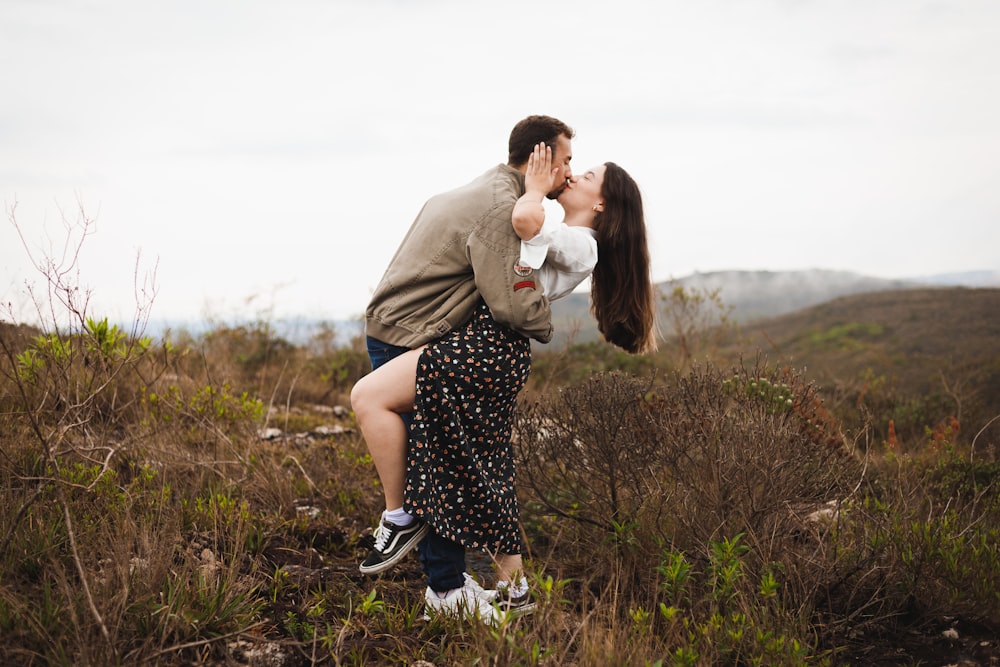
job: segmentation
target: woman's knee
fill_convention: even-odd
[[[372,392],[370,386],[371,382],[367,379],[371,376],[367,375],[362,378],[355,383],[351,391],[350,398],[352,409],[358,419],[363,419],[364,415],[368,414],[373,406],[373,399],[376,394]]]

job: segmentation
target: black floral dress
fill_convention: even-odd
[[[511,441],[512,422],[517,396],[526,383],[530,368],[530,344],[527,338],[495,322],[486,304],[480,304],[468,325],[425,347],[418,362],[415,407],[410,433],[404,507],[409,513],[426,521],[441,536],[471,548],[506,554],[519,554],[522,550]]]

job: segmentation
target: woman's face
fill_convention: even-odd
[[[603,210],[604,201],[601,194],[606,167],[602,164],[571,177],[566,188],[558,197],[558,201],[563,207],[567,214],[583,210],[594,210],[594,205]]]

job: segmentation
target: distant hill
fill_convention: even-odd
[[[1000,271],[969,271],[958,273],[937,274],[915,279],[917,282],[929,285],[948,286],[983,287],[1000,287]]]
[[[959,417],[970,438],[980,433],[979,445],[986,447],[1000,443],[1000,385],[1000,288],[950,288],[921,288],[849,295],[781,316],[756,321],[739,327],[739,341],[721,352],[726,357],[763,355],[771,362],[799,369],[825,390],[831,405],[836,405],[838,396],[852,404],[860,394],[878,395],[897,404],[896,420],[919,421],[935,410]]]
[[[919,288],[923,286],[1000,286],[1000,272],[982,271],[902,279],[884,279],[843,271],[813,269],[798,271],[751,271],[735,270],[694,274],[657,285],[663,294],[679,286],[705,294],[717,292],[731,319],[740,324],[782,315],[848,295]],[[553,322],[556,332],[553,343],[564,343],[571,335],[574,342],[585,342],[597,339],[596,325],[589,312],[590,304],[589,293],[575,293],[552,304]]]
[[[698,273],[657,285],[665,294],[678,285],[706,293],[717,290],[732,320],[741,323],[788,313],[846,295],[932,286],[1000,287],[1000,271],[979,271],[893,280],[881,279],[844,271],[812,270],[779,272],[730,270],[718,272]],[[552,304],[555,334],[552,344],[563,345],[571,336],[574,342],[586,342],[598,339],[596,324],[590,314],[590,302],[588,293],[575,293]],[[337,344],[346,344],[363,333],[363,324],[360,318],[330,322],[308,317],[290,317],[265,322],[280,336],[294,344],[305,344],[323,326],[335,328]],[[241,323],[151,320],[144,333],[156,339],[182,332],[197,336],[220,325],[237,326]],[[242,324],[255,324],[252,317]]]
[[[773,359],[810,368],[810,376],[825,383],[840,378],[859,377],[868,369],[897,377],[913,391],[922,392],[941,389],[941,371],[960,374],[974,371],[994,376],[994,383],[986,390],[996,401],[1000,411],[1000,288],[916,288],[845,296],[788,314],[756,321],[741,326],[739,348],[745,352],[759,350]]]
[[[917,286],[913,281],[880,279],[843,271],[816,270],[782,272],[762,271],[730,271],[694,274],[676,281],[677,285],[707,293],[717,290],[723,303],[732,307],[730,317],[740,323],[791,312],[845,295],[889,290],[908,289]],[[671,285],[667,282],[660,287]]]
[[[899,436],[914,444],[925,437],[925,429],[952,415],[960,421],[966,442],[976,439],[983,452],[1000,445],[1000,287],[937,287],[892,281],[889,289],[848,294],[771,317],[758,317],[721,332],[707,330],[693,347],[697,362],[707,358],[720,365],[747,363],[761,357],[767,364],[793,368],[819,387],[827,406],[857,433],[868,417],[877,419],[869,436],[877,443],[885,439],[889,420],[894,419]],[[773,308],[779,309],[806,302],[823,291],[812,271],[807,275],[741,274],[739,278],[756,288],[734,289],[729,294],[745,294],[759,307],[769,305],[765,295],[773,293]],[[679,347],[669,337],[647,363],[664,368],[673,367]],[[566,356],[599,369],[600,357],[586,346],[579,346],[578,357]],[[835,274],[842,282],[830,281],[830,290],[847,289],[852,283]],[[560,347],[539,346],[538,363],[545,364],[545,347],[558,352]],[[853,284],[861,291],[877,283],[861,280]],[[586,342],[582,327],[573,342]],[[606,358],[621,364],[621,355]]]

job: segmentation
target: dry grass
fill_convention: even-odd
[[[1000,526],[994,462],[967,463],[967,444],[930,440],[919,458],[844,440],[813,386],[788,368],[698,366],[682,376],[603,373],[551,393],[535,391],[524,405],[517,426],[524,524],[531,545],[533,584],[541,602],[539,614],[496,629],[421,619],[422,578],[415,560],[374,581],[355,570],[364,535],[379,509],[380,493],[350,413],[332,410],[355,378],[318,371],[361,354],[356,348],[337,350],[332,358],[289,346],[253,345],[270,351],[262,361],[239,353],[247,331],[221,330],[184,346],[153,345],[92,322],[57,336],[4,326],[0,344],[0,427],[5,433],[0,483],[0,657],[10,664],[279,664],[394,664],[426,660],[436,664],[467,664],[478,656],[490,656],[490,664],[844,664],[873,637],[951,614],[994,628],[1000,618],[995,544]],[[283,435],[263,441],[260,430],[276,425]],[[489,578],[487,561],[471,561],[480,577]]]
[[[1000,470],[988,431],[960,429],[961,420],[933,421],[901,438],[881,426],[906,405],[864,376],[867,413],[849,429],[819,388],[786,365],[686,363],[684,373],[656,370],[661,358],[622,357],[594,345],[536,361],[542,377],[527,394],[516,427],[523,523],[531,550],[527,563],[540,611],[497,627],[422,619],[423,577],[414,557],[377,579],[360,576],[356,566],[382,501],[373,468],[345,401],[352,385],[368,367],[360,343],[337,346],[329,328],[303,347],[281,340],[267,323],[220,327],[200,337],[155,342],[142,338],[142,312],[129,332],[92,317],[63,269],[49,272],[54,317],[39,329],[0,324],[0,663],[17,665],[194,664],[263,665],[489,664],[494,665],[776,665],[869,663],[888,654],[916,660],[913,637],[938,635],[943,618],[992,638],[1000,629]],[[976,385],[948,376],[952,404],[976,408]],[[825,330],[831,339],[883,336],[871,327]],[[470,567],[483,580],[491,576],[488,559],[470,555]],[[995,656],[1000,646],[965,642],[956,648]],[[881,651],[904,635],[910,652]]]

